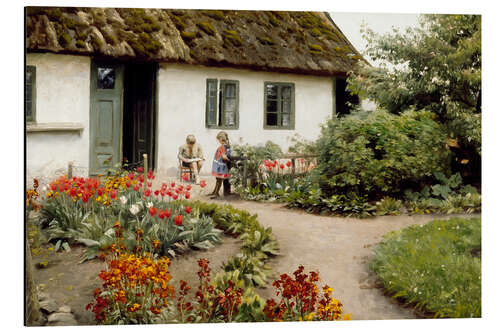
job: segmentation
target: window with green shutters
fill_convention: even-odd
[[[295,91],[293,83],[273,82],[264,82],[264,129],[295,129],[295,121],[294,98]]]
[[[233,80],[227,80],[207,79],[206,98],[206,128],[238,129],[239,113],[239,81]]]
[[[36,120],[36,66],[27,66],[26,69],[25,93],[25,104],[26,122],[35,122]]]

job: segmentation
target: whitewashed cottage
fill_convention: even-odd
[[[272,140],[286,150],[296,132],[306,139],[315,139],[319,133],[319,125],[334,113],[346,113],[346,101],[351,98],[345,91],[345,77],[361,57],[326,13],[298,12],[83,8],[28,7],[26,11],[26,164],[28,177],[38,177],[66,167],[68,161],[85,168],[90,176],[99,173],[107,166],[126,159],[131,163],[139,161],[144,153],[149,154],[149,163],[158,173],[171,174],[178,168],[177,149],[184,141],[187,134],[193,133],[202,146],[209,162],[216,148],[215,134],[222,129],[226,130],[234,144],[257,144]],[[212,163],[206,163],[201,173],[208,173]]]

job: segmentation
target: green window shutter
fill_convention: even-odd
[[[206,127],[208,128],[217,126],[217,111],[218,107],[217,98],[218,93],[217,84],[217,79],[207,79],[206,84]]]
[[[239,82],[234,80],[220,80],[221,100],[221,118],[219,122],[219,126],[223,128],[234,129],[238,129],[239,107]]]
[[[25,92],[25,113],[27,122],[36,122],[36,66],[26,66]]]
[[[273,82],[264,82],[264,129],[295,129],[295,87],[293,83]]]

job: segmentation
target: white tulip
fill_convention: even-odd
[[[126,204],[128,200],[125,196],[121,196],[120,199],[120,200],[122,204],[123,205],[125,205]]]
[[[136,215],[139,211],[140,210],[138,206],[134,204],[134,206],[133,204],[130,208],[130,212],[134,215]]]

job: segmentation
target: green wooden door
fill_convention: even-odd
[[[123,80],[123,65],[106,63],[92,62],[91,70],[90,111],[90,175],[103,174],[109,168],[121,161],[121,126],[122,104]]]

